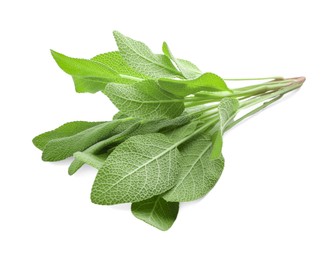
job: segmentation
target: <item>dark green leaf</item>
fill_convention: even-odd
[[[168,202],[163,199],[161,195],[158,195],[146,200],[138,202],[132,203],[131,210],[134,216],[143,221],[163,231],[168,230],[173,224],[176,219],[179,209],[179,203],[175,202]]]

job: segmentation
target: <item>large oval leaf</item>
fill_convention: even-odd
[[[180,159],[180,154],[175,144],[162,134],[156,133],[152,134],[134,136],[117,146],[105,162],[102,168],[99,170],[92,189],[91,198],[92,202],[97,204],[108,205],[131,202],[141,201],[162,193],[174,186],[179,169]]]

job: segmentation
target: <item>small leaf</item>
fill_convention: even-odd
[[[143,42],[137,41],[125,36],[116,31],[113,33],[121,55],[128,65],[138,72],[149,76],[153,78],[168,77],[177,77],[182,75],[179,71],[178,72],[168,57],[164,55],[157,55],[152,52]]]
[[[43,161],[57,161],[65,159],[71,156],[78,151],[82,151],[99,141],[104,139],[112,135],[112,130],[120,124],[121,120],[116,120],[107,122],[95,126],[80,132],[74,135],[60,138],[49,141],[46,145],[43,152],[42,157]]]
[[[106,122],[91,122],[79,121],[75,121],[73,122],[69,122],[51,131],[46,132],[37,136],[33,139],[33,143],[38,149],[43,150],[48,142],[57,139],[71,136],[88,129],[98,125]]]
[[[182,156],[181,171],[176,184],[170,191],[166,192],[163,198],[168,201],[178,202],[195,200],[200,198],[207,194],[214,186],[218,180],[222,172],[224,165],[224,160],[222,156],[215,160],[209,160],[212,145],[209,137],[205,135],[201,135],[184,144],[180,149]]]
[[[180,154],[174,144],[165,136],[158,133],[153,134],[139,135],[130,138],[116,147],[104,163],[103,167],[99,170],[92,189],[91,198],[92,202],[97,204],[106,205],[141,201],[163,193],[171,188],[175,183],[180,165]]]
[[[166,56],[174,62],[179,70],[184,76],[185,78],[189,79],[193,79],[198,77],[202,74],[200,70],[199,70],[197,66],[190,62],[185,60],[175,58],[171,52],[166,42],[164,42],[162,48],[163,51]]]
[[[104,94],[109,97],[116,107],[128,116],[147,119],[152,119],[173,118],[178,116],[184,111],[184,105],[181,98],[179,99],[173,95],[162,90],[154,80],[145,80],[132,85],[116,84],[111,83],[107,85],[104,91]]]
[[[131,210],[134,216],[143,221],[163,231],[168,230],[173,224],[177,217],[179,209],[179,203],[175,202],[168,202],[163,199],[161,195],[158,195],[146,200],[138,202],[132,203]]]
[[[205,73],[195,79],[190,80],[172,79],[162,78],[158,80],[160,87],[166,91],[175,95],[181,96],[186,96],[190,94],[193,94],[200,91],[227,91],[232,92],[228,88],[224,80],[215,74],[211,73]]]

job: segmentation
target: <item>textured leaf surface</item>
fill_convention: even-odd
[[[60,68],[65,72],[73,76],[86,77],[94,77],[109,78],[116,77],[119,75],[115,71],[103,64],[92,60],[72,58],[64,55],[55,51],[51,51],[53,57],[57,63]]]
[[[189,80],[174,79],[170,79],[164,78],[158,79],[158,82],[161,88],[172,94],[180,96],[186,96],[190,94],[193,94],[200,91],[230,91],[227,86],[223,79],[216,75],[212,73],[205,73],[195,79]]]
[[[92,61],[96,61],[105,65],[110,68],[117,73],[121,75],[123,75],[131,77],[135,77],[139,79],[143,79],[148,77],[142,74],[137,72],[130,67],[128,65],[124,60],[121,55],[118,51],[113,51],[115,52],[110,52],[102,54],[96,56],[91,59]]]
[[[75,121],[73,122],[69,122],[51,131],[49,131],[37,136],[33,139],[33,144],[38,148],[42,150],[44,149],[46,145],[49,141],[65,137],[68,137],[93,127],[106,122],[93,122],[79,121]]]
[[[222,138],[224,131],[227,126],[229,122],[233,120],[237,113],[239,108],[239,103],[237,99],[231,98],[227,98],[227,97],[222,99],[218,107],[218,112],[220,121],[219,125],[220,129],[213,135],[212,142],[213,144],[210,159],[215,159],[217,158],[221,155],[222,151],[223,140]]]
[[[165,135],[169,138],[174,141],[178,141],[193,133],[196,130],[198,123],[196,120],[196,122],[192,122],[188,124],[182,126],[170,131],[166,132]]]
[[[222,134],[229,121],[233,119],[237,112],[239,108],[239,103],[237,99],[233,98],[228,98],[226,97],[221,100],[218,107],[218,111],[220,120],[221,133],[222,131]]]
[[[128,128],[123,131],[118,133],[119,134],[112,135],[108,138],[98,142],[94,144],[89,147],[84,151],[84,155],[86,155],[89,160],[88,154],[92,156],[97,155],[107,148],[108,148],[118,142],[120,142],[126,139],[133,132],[140,126],[140,123],[138,122],[133,121],[132,125],[128,126]],[[87,161],[87,160],[81,160],[79,159],[81,158],[76,156],[74,160],[69,167],[68,172],[71,176],[72,175],[84,165]],[[114,128],[113,131],[111,132],[114,132]]]
[[[104,89],[108,82],[122,83],[124,84],[129,83],[133,83],[145,77],[130,68],[123,60],[121,56],[118,52],[112,52],[103,54],[96,56],[90,60],[73,58],[63,55],[52,50],[52,55],[61,69],[72,76],[75,86],[76,91],[80,93],[87,92],[94,93]]]
[[[107,85],[104,91],[104,94],[109,97],[116,107],[128,116],[147,119],[172,118],[179,116],[184,111],[184,105],[181,99],[176,98],[175,96],[162,90],[154,80],[146,80],[132,85],[115,84],[111,83]]]
[[[141,73],[149,76],[153,78],[168,77],[173,77],[181,75],[176,69],[168,57],[164,55],[157,55],[152,52],[143,42],[137,41],[125,36],[120,33],[115,31],[113,34],[119,49],[121,55],[128,65],[132,67],[135,70]]]
[[[161,195],[158,195],[146,200],[138,202],[132,203],[131,210],[134,216],[143,221],[161,230],[165,231],[169,229],[173,224],[176,219],[179,209],[179,203],[175,202],[168,202],[163,199]]]
[[[69,157],[73,155],[73,153],[78,151],[82,151],[99,141],[104,139],[110,136],[113,130],[120,122],[120,120],[114,120],[116,121],[107,122],[100,124],[80,132],[74,135],[53,140],[47,143],[44,149],[42,157],[43,161],[55,161],[62,160]]]
[[[175,186],[163,196],[164,200],[177,202],[186,201],[190,201],[198,199],[207,194],[214,186],[218,180],[222,172],[224,164],[224,160],[222,156],[214,160],[209,160],[211,149],[211,141],[209,137],[204,135],[199,136],[181,147],[180,151],[182,155],[181,171]]]
[[[105,162],[103,166],[99,171],[93,185],[91,196],[92,202],[97,204],[108,205],[131,202],[135,202],[144,200],[160,194],[170,189],[175,183],[179,169],[180,159],[180,153],[170,140],[165,136],[159,133],[134,136],[117,146]]]
[[[175,58],[169,48],[166,42],[164,42],[162,48],[163,51],[166,56],[174,62],[179,70],[183,75],[185,78],[190,79],[196,78],[200,76],[202,74],[200,70],[199,70],[197,66],[190,62],[185,60]]]

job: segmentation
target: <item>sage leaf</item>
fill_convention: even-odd
[[[159,133],[140,135],[131,137],[124,142],[117,146],[107,159],[102,167],[98,172],[97,176],[93,185],[91,196],[91,201],[96,204],[109,205],[122,203],[142,201],[165,192],[174,186],[180,166],[180,161],[181,157],[179,152],[173,142],[164,135]]]
[[[145,79],[149,78],[146,75],[139,73],[130,67],[124,60],[121,55],[118,51],[113,51],[115,52],[110,52],[102,54],[100,54],[96,56],[90,60],[95,61],[103,64],[110,68],[122,77],[128,80],[133,80],[135,81]]]
[[[165,133],[165,135],[169,138],[174,141],[178,141],[189,135],[193,134],[197,127],[198,123],[199,122],[195,121],[190,123],[172,130]]]
[[[46,132],[37,136],[33,139],[33,144],[38,148],[43,151],[47,143],[53,140],[74,135],[78,133],[98,125],[106,122],[93,122],[79,121],[75,121],[73,122],[69,122],[51,131]]]
[[[168,92],[173,94],[179,96],[183,97],[201,91],[227,91],[232,92],[227,86],[223,79],[215,74],[211,73],[205,73],[195,79],[185,80],[181,79],[177,79],[161,78],[157,80],[161,88]]]
[[[149,76],[153,78],[168,77],[177,77],[182,75],[174,66],[168,57],[164,55],[157,55],[152,52],[145,44],[139,41],[134,40],[116,31],[115,30],[113,34],[115,39],[119,50],[121,55],[128,65],[138,72]]]
[[[147,119],[154,119],[173,118],[178,116],[184,111],[184,105],[181,99],[161,89],[155,81],[151,80],[146,80],[130,85],[109,83],[103,92],[114,103],[117,108],[128,116]]]
[[[173,224],[177,217],[179,209],[179,203],[175,202],[168,202],[163,199],[161,195],[158,195],[143,201],[137,202],[132,203],[131,210],[134,216],[143,221],[163,231],[168,230]]]
[[[175,185],[170,191],[166,192],[163,198],[168,201],[178,202],[195,200],[200,198],[207,194],[215,185],[221,175],[224,165],[224,160],[222,156],[214,160],[209,160],[212,145],[210,137],[206,135],[200,135],[183,145],[180,150],[182,157],[181,170]]]
[[[193,79],[199,77],[202,73],[198,68],[197,66],[190,62],[185,60],[175,58],[169,48],[166,42],[164,42],[162,48],[164,54],[175,63],[178,69],[182,74],[185,78],[189,79]]]
[[[42,158],[45,161],[57,161],[65,159],[71,156],[78,151],[82,151],[99,141],[104,139],[110,136],[112,130],[119,124],[120,124],[121,120],[113,120],[115,121],[107,122],[103,123],[87,129],[78,133],[74,135],[60,138],[49,141],[44,148]]]
[[[222,136],[228,124],[233,120],[237,113],[239,109],[239,103],[237,99],[233,98],[226,97],[221,100],[218,106],[218,113],[220,121],[219,124],[219,128],[220,128],[213,136],[212,141],[213,145],[210,159],[214,159],[218,158],[221,154],[222,150],[222,145],[223,143]]]
[[[90,60],[86,59],[71,58],[55,51],[51,51],[53,57],[62,70],[73,77],[76,91],[80,93],[85,92],[94,93],[98,91],[103,90],[107,83],[111,82],[122,83],[132,83],[142,79],[145,77],[131,69],[128,65],[127,66],[118,52],[114,52],[98,55]]]
[[[106,139],[98,142],[94,144],[85,150],[84,153],[85,154],[89,160],[89,155],[94,156],[96,156],[102,151],[106,148],[113,144],[117,142],[120,142],[130,135],[133,132],[140,126],[140,122],[133,122],[133,124],[123,131],[117,134],[113,135]],[[74,160],[69,167],[68,170],[69,175],[72,175],[84,165],[88,161],[84,160],[80,160],[80,158],[85,158],[85,157],[75,156]]]

